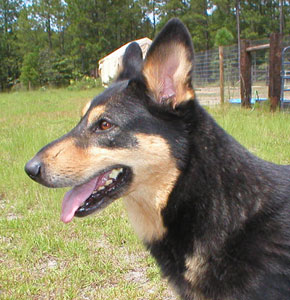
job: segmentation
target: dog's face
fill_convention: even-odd
[[[63,201],[62,218],[63,222],[68,222],[75,216],[85,216],[105,207],[117,198],[133,195],[153,196],[151,207],[159,210],[166,205],[166,200],[171,189],[179,174],[178,159],[178,152],[183,151],[186,147],[182,133],[184,129],[178,114],[178,107],[182,102],[192,99],[194,95],[191,83],[191,73],[193,52],[189,34],[183,25],[178,20],[171,20],[156,39],[149,50],[146,58],[143,64],[141,50],[136,43],[131,44],[127,49],[123,59],[123,68],[115,83],[86,106],[79,124],[69,133],[41,149],[34,158],[26,164],[25,170],[32,179],[48,187],[61,187],[70,186],[74,188],[66,194]]]

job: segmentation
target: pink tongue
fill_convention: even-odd
[[[66,223],[70,222],[73,218],[76,211],[85,201],[92,193],[95,189],[98,189],[98,187],[104,185],[107,180],[110,173],[111,172],[107,172],[103,174],[82,185],[74,187],[74,188],[66,193],[63,200],[62,204],[61,221],[65,222]]]

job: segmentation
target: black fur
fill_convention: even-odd
[[[126,48],[123,59],[122,64],[123,62],[123,68],[117,79],[118,80],[124,80],[132,78],[136,76],[141,73],[143,61],[143,56],[142,51],[140,47],[137,42],[133,42]]]
[[[195,102],[186,103],[182,108],[184,120],[188,126],[188,160],[176,185],[170,196],[167,207],[162,212],[165,224],[168,229],[168,233],[163,240],[147,245],[153,255],[157,260],[164,274],[172,280],[184,299],[193,299],[194,294],[189,291],[194,289],[185,279],[183,275],[186,269],[185,258],[191,255],[198,248],[207,258],[208,265],[200,283],[194,288],[207,299],[273,299],[290,299],[290,240],[289,167],[275,165],[260,159],[251,154],[221,129],[203,109]]]
[[[181,175],[169,198],[168,203],[162,212],[164,223],[168,231],[162,240],[146,244],[148,248],[156,259],[163,273],[174,285],[183,299],[192,300],[199,296],[205,299],[273,300],[290,299],[290,184],[289,180],[290,166],[279,166],[262,160],[251,154],[221,128],[216,123],[198,103],[195,99],[179,105],[174,111],[159,105],[159,109],[149,109],[151,113],[164,121],[165,115],[174,115],[169,123],[176,125],[175,129],[179,132],[179,142],[170,139],[174,130],[166,123],[166,132],[159,133],[170,142],[173,154],[179,163]],[[175,38],[191,49],[191,43],[187,41],[186,33],[178,20],[173,20],[163,30],[151,47],[148,55],[161,45]],[[205,259],[205,270],[201,270],[199,281],[193,286],[185,277],[186,266],[185,260],[198,250]]]

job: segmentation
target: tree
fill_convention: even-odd
[[[210,33],[211,31],[211,16],[209,15],[209,11],[212,7],[212,4],[210,0],[191,0],[187,1],[173,0],[167,1],[159,1],[159,21],[158,28],[163,27],[168,20],[173,17],[177,17],[183,21],[187,26],[192,36],[194,44],[195,50],[197,51],[209,49],[211,48],[213,44]]]
[[[178,17],[186,24],[192,36],[196,51],[207,50],[213,47],[217,43],[227,43],[237,41],[236,20],[236,1],[230,0],[113,0],[104,1],[100,0],[32,0],[28,1],[16,0],[0,0],[0,90],[9,89],[24,71],[21,79],[27,86],[27,81],[35,86],[45,84],[53,85],[66,84],[70,78],[81,77],[96,68],[98,60],[129,41],[144,37],[152,38],[155,34],[155,30],[159,30],[171,17]],[[287,17],[290,13],[290,0],[253,0],[251,1],[240,1],[241,5],[240,24],[242,38],[254,39],[259,38],[267,38],[270,32],[279,31],[281,17],[284,25],[284,34],[290,34],[290,23]],[[211,57],[205,56],[205,63],[210,63]]]
[[[69,51],[78,71],[83,74],[88,73],[91,69],[95,68],[98,60],[122,45],[132,40],[146,36],[151,33],[152,28],[148,23],[146,16],[147,7],[143,6],[145,2],[132,0],[112,1],[109,6],[107,1],[96,0],[72,0],[67,2],[67,13],[69,25],[67,34],[71,37],[70,49]]]
[[[47,35],[47,40],[49,48],[52,49],[53,47],[53,38],[54,28],[56,28],[58,24],[57,23],[57,16],[59,16],[59,11],[62,11],[63,5],[62,1],[60,0],[33,0],[32,11],[35,19],[37,19],[39,23],[40,24]]]
[[[219,29],[216,34],[215,39],[215,46],[224,46],[229,45],[234,42],[234,38],[232,34],[227,28],[223,27],[224,28]]]
[[[27,54],[31,52],[38,52],[41,48],[45,46],[46,42],[46,35],[34,14],[33,13],[32,7],[23,7],[19,15],[17,25],[18,25],[18,29],[16,33],[18,48],[19,46],[19,53],[22,58]]]
[[[18,50],[16,42],[16,35],[15,33],[17,29],[17,20],[21,6],[21,0],[0,0],[0,62],[1,60],[0,69],[0,92],[12,86],[14,81],[19,75],[19,71],[20,59],[17,52]]]
[[[22,64],[20,80],[25,85],[27,89],[32,89],[30,88],[38,86],[40,85],[40,81],[39,62],[39,54],[35,52],[33,53],[29,53],[24,56],[23,64]]]
[[[193,40],[195,44],[195,50],[209,50],[213,45],[213,39],[211,35],[212,29],[211,31],[212,23],[212,16],[208,13],[212,7],[212,2],[209,0],[190,0],[190,8],[191,12],[190,16],[193,20],[189,31],[193,34]]]

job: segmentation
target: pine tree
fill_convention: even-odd
[[[0,0],[0,62],[0,91],[7,89],[12,86],[15,80],[19,76],[19,72],[20,58],[18,54],[18,50],[16,42],[17,19],[21,8],[21,4],[22,4],[20,0]]]

